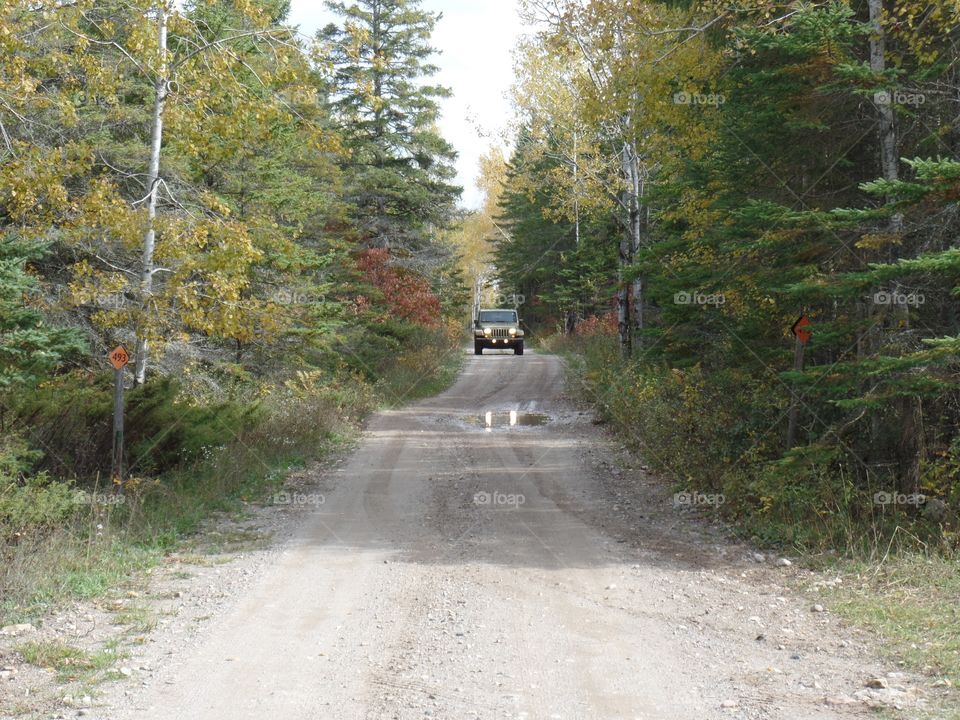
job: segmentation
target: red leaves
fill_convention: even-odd
[[[422,276],[411,270],[390,265],[390,252],[386,249],[376,248],[362,251],[357,258],[357,266],[369,284],[380,290],[387,308],[387,314],[427,327],[437,327],[440,323],[441,310],[439,298],[434,294],[429,284]]]
[[[591,316],[581,321],[577,326],[577,333],[583,336],[588,337],[596,335],[616,335],[618,327],[618,320],[615,312],[609,312],[602,315],[597,315]]]

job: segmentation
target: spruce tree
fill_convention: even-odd
[[[342,17],[341,26],[330,24],[319,35],[327,45],[333,69],[331,77],[331,101],[334,117],[341,126],[348,155],[345,165],[348,177],[346,199],[353,207],[352,218],[363,246],[418,251],[429,245],[432,230],[448,224],[461,189],[451,184],[455,152],[436,130],[439,113],[438,99],[449,96],[448,89],[423,82],[438,70],[429,60],[434,51],[428,40],[440,16],[420,9],[417,0],[361,0],[355,3],[327,2],[327,7]]]

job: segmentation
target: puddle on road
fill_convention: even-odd
[[[547,415],[540,413],[513,411],[501,411],[497,412],[489,411],[478,418],[479,422],[489,431],[498,428],[541,426],[547,423],[551,419]]]

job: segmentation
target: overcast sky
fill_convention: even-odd
[[[434,32],[433,45],[441,53],[433,59],[440,68],[436,81],[452,89],[453,97],[443,101],[441,127],[442,134],[458,150],[458,183],[464,187],[463,205],[473,208],[479,206],[479,193],[475,186],[479,158],[492,143],[499,142],[511,112],[505,96],[513,80],[511,52],[523,28],[517,13],[516,0],[422,0],[423,9],[444,13]],[[309,36],[333,19],[320,0],[292,0],[291,21]]]

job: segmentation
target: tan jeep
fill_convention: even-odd
[[[501,349],[513,349],[515,355],[522,355],[524,347],[524,333],[520,326],[517,311],[512,309],[481,309],[474,325],[474,350],[476,355],[481,355],[484,348]]]

